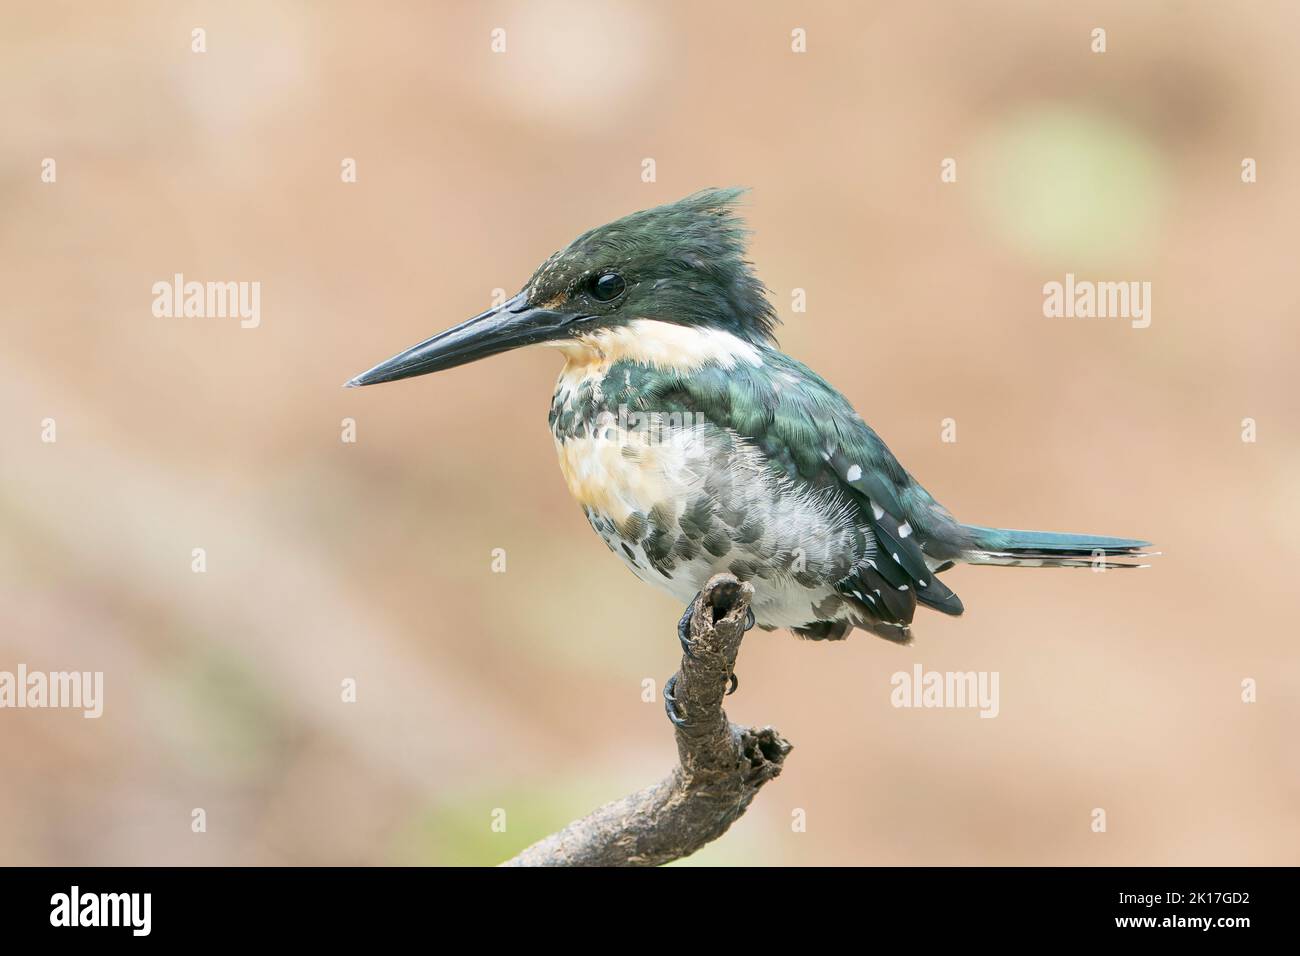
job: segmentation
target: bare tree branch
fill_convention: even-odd
[[[523,851],[503,866],[653,866],[686,856],[722,835],[745,811],[761,786],[779,774],[792,746],[771,727],[745,728],[729,723],[721,706],[742,640],[753,587],[726,573],[712,577],[696,600],[691,623],[692,654],[683,656],[673,692],[684,724],[675,730],[680,764],[662,782],[605,805]]]

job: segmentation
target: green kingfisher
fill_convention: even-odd
[[[838,641],[857,627],[897,643],[908,643],[917,604],[951,615],[962,614],[962,601],[938,576],[958,563],[1043,567],[1132,567],[1148,542],[1126,538],[993,528],[962,524],[918,483],[839,392],[804,364],[778,350],[774,335],[777,316],[746,257],[747,231],[736,210],[742,189],[712,189],[593,228],[544,261],[516,296],[353,377],[349,388],[437,372],[530,344],[552,347],[564,360],[548,419],[564,477],[594,530],[638,577],[689,603],[713,574],[725,571],[753,584],[752,620],[765,629],[788,628],[801,638]],[[690,606],[678,632],[685,641]]]

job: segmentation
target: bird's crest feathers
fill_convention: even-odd
[[[755,343],[771,343],[778,318],[745,255],[749,231],[737,210],[744,188],[706,189],[673,203],[640,211],[585,232],[542,264],[526,286],[531,301],[553,306],[582,304],[583,309],[611,322],[650,319],[686,325],[719,328]],[[597,277],[614,272],[626,285],[626,294],[605,308],[588,293]]]

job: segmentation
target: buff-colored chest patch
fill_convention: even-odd
[[[634,514],[645,515],[657,508],[667,508],[671,515],[693,492],[694,474],[688,463],[687,450],[677,441],[650,442],[635,433],[610,429],[608,434],[570,438],[556,443],[560,467],[570,492],[579,503],[621,524]]]
[[[621,523],[634,513],[645,514],[657,507],[674,510],[692,494],[692,484],[700,480],[690,461],[697,436],[691,429],[653,434],[613,427],[579,437],[556,438],[560,465],[570,491],[581,504]],[[685,374],[710,362],[729,369],[742,362],[757,367],[763,364],[758,348],[731,333],[639,318],[619,327],[553,343],[563,354],[566,362],[557,382],[556,395],[562,407],[586,384],[603,382],[614,364],[627,361]]]

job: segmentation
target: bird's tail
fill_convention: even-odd
[[[1088,567],[1099,569],[1147,567],[1140,559],[1156,554],[1142,550],[1151,544],[1143,540],[1091,535],[964,526],[973,541],[973,546],[962,555],[965,561],[976,564],[1041,567]],[[1139,559],[1138,564],[1126,559]]]

